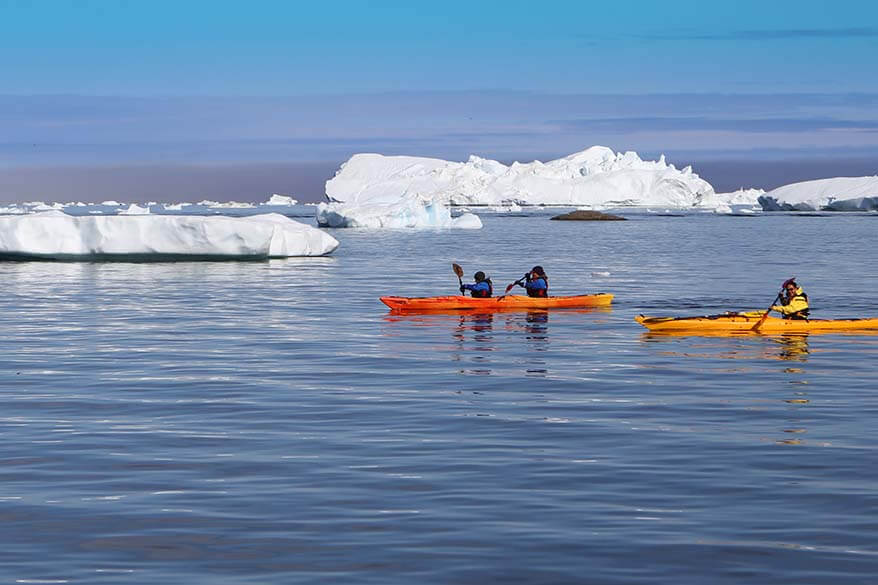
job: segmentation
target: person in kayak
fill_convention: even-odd
[[[531,271],[519,280],[514,283],[525,288],[529,297],[548,297],[548,278],[544,270],[541,266],[534,266]]]
[[[782,286],[782,291],[780,295],[781,304],[772,306],[771,310],[779,312],[787,319],[807,319],[810,314],[807,294],[805,294],[802,288],[791,278],[784,282]]]
[[[490,298],[493,292],[491,279],[487,278],[484,272],[479,271],[474,274],[475,284],[462,284],[460,287],[460,291],[463,295],[467,290],[471,291],[471,296],[474,298]]]

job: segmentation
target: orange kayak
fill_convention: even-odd
[[[836,332],[874,330],[878,329],[878,318],[848,319],[818,319],[796,320],[768,317],[758,327],[753,329],[760,322],[761,314],[747,313],[726,313],[726,314],[692,317],[651,317],[640,315],[634,319],[652,332],[661,333],[766,333],[770,334]]]
[[[404,297],[392,296],[380,297],[381,301],[393,310],[477,310],[498,311],[514,309],[584,308],[589,307],[605,307],[610,305],[613,298],[613,294],[602,293],[589,295],[545,297],[533,297],[510,295],[488,298],[475,298],[463,296],[413,297]]]

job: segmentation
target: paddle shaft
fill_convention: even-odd
[[[507,293],[516,285],[521,285],[523,280],[527,277],[524,277],[506,286],[505,292]]]
[[[754,325],[752,329],[755,330],[759,328],[764,322],[767,318],[772,308],[781,297],[781,293],[779,292],[772,303],[762,316],[758,322]]]

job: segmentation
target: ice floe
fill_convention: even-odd
[[[317,206],[316,214],[318,225],[330,227],[369,228],[444,228],[477,229],[482,228],[482,222],[475,214],[465,213],[457,217],[452,217],[450,209],[439,201],[422,199],[416,197],[387,203],[357,204],[333,203],[323,203]]]
[[[878,176],[866,176],[864,177],[839,177],[801,182],[783,186],[768,192],[759,197],[759,202],[765,211],[869,211],[878,209]]]
[[[165,215],[128,215],[72,216],[59,211],[0,217],[0,256],[67,260],[90,259],[160,259],[164,257],[215,258],[264,258],[298,256],[319,256],[331,253],[339,245],[338,241],[326,232],[278,214],[266,214],[244,217]]]

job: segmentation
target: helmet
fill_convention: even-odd
[[[474,278],[476,282],[480,282],[485,280],[486,276],[484,272],[483,271],[479,271],[474,274]]]

